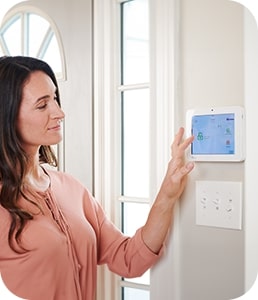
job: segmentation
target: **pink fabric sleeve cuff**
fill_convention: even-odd
[[[139,249],[139,253],[143,258],[144,259],[148,260],[153,259],[153,263],[160,258],[163,254],[165,249],[165,247],[164,243],[158,253],[154,253],[144,242],[142,236],[142,228],[140,228],[136,231],[135,238],[135,242],[137,246],[138,244]]]

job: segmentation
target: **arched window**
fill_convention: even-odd
[[[60,37],[57,29],[53,21],[45,14],[37,8],[29,5],[19,4],[11,9],[5,16],[0,28],[0,55],[22,55],[34,57],[41,59],[50,64],[59,80],[65,80],[66,76],[65,68],[64,53]]]

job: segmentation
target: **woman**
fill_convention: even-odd
[[[33,300],[94,300],[96,285],[96,270],[98,264],[107,264],[110,270],[124,277],[138,277],[154,264],[161,255],[164,241],[171,224],[174,206],[184,189],[187,174],[194,168],[192,163],[185,164],[183,159],[185,150],[192,141],[192,137],[182,141],[184,130],[181,128],[176,136],[172,146],[173,157],[169,163],[166,175],[144,226],[137,231],[133,237],[126,237],[107,219],[103,210],[99,204],[82,184],[68,174],[47,169],[41,164],[45,163],[56,166],[57,162],[54,154],[50,146],[59,143],[62,138],[60,124],[65,116],[60,106],[58,85],[53,72],[47,64],[34,58],[17,56],[19,57],[0,57],[0,180],[1,184],[0,203],[0,271],[6,286],[15,294],[22,298]]]

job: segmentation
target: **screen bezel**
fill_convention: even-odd
[[[211,115],[230,114],[234,114],[235,123],[234,125],[235,154],[192,154],[192,144],[189,148],[187,154],[189,160],[198,161],[228,161],[237,162],[245,160],[244,146],[245,148],[244,135],[244,129],[245,121],[244,108],[240,106],[228,106],[226,107],[217,107],[203,108],[189,109],[186,114],[186,126],[187,136],[192,136],[192,120],[194,116]]]

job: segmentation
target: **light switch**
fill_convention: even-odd
[[[242,229],[242,182],[222,181],[196,181],[196,224],[199,225],[217,227],[240,230]]]

